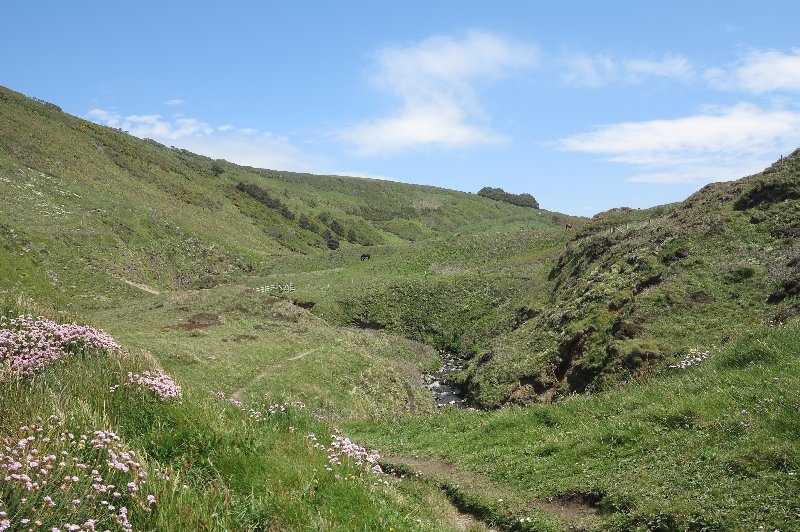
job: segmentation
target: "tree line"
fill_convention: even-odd
[[[501,188],[483,187],[478,193],[478,195],[491,199],[519,206],[537,209],[539,208],[539,204],[533,196],[527,193],[517,194],[510,193],[505,191]]]

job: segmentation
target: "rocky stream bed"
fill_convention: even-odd
[[[450,381],[449,376],[454,373],[461,371],[464,365],[465,360],[456,354],[443,352],[441,354],[443,362],[442,368],[438,371],[432,374],[427,374],[423,375],[423,382],[432,394],[438,407],[446,407],[463,408],[466,406],[465,401],[465,391],[461,386]]]

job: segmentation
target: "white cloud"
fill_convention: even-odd
[[[325,162],[320,158],[308,154],[294,144],[287,138],[266,133],[251,135],[241,135],[237,134],[221,137],[190,137],[181,141],[181,147],[210,157],[223,159],[240,164],[257,168],[309,172],[317,172],[325,166]]]
[[[185,101],[181,99],[171,99],[164,102],[165,105],[172,106],[179,106],[185,104]]]
[[[237,128],[230,124],[214,127],[203,121],[194,118],[176,117],[170,121],[157,114],[145,115],[122,115],[102,109],[93,109],[86,114],[89,120],[109,126],[122,129],[137,137],[150,138],[168,145],[172,145],[214,158],[224,159],[236,163],[261,168],[301,171],[317,171],[327,165],[323,159],[306,153],[291,142],[287,137],[261,132],[252,128]]]
[[[473,31],[460,38],[441,36],[429,38],[414,46],[385,48],[376,55],[376,71],[372,80],[377,87],[398,97],[401,102],[400,108],[388,116],[366,121],[336,132],[333,136],[352,145],[358,155],[367,156],[432,146],[448,148],[503,142],[506,138],[488,129],[478,102],[476,86],[479,82],[497,81],[514,69],[530,67],[535,63],[536,55],[532,46],[515,43],[490,33]]]
[[[157,139],[174,140],[191,136],[204,136],[213,133],[213,127],[206,123],[196,119],[179,117],[171,121],[165,119],[159,114],[143,115],[130,115],[124,116],[101,109],[91,109],[86,116],[91,120],[124,130],[138,137],[143,137]]]
[[[566,69],[562,75],[562,80],[569,85],[595,88],[603,85],[618,75],[619,67],[615,61],[609,57],[604,55],[570,54],[563,59]]]
[[[689,60],[681,56],[667,55],[660,59],[640,58],[616,59],[606,55],[577,53],[565,55],[562,60],[565,69],[562,75],[562,81],[573,86],[596,88],[612,83],[640,84],[650,78],[674,79],[682,81],[689,81],[694,75],[694,70]]]
[[[396,152],[419,147],[436,146],[447,148],[481,144],[497,144],[508,140],[503,136],[465,122],[466,114],[458,104],[453,102],[444,101],[439,105],[407,105],[394,115],[356,125],[339,134],[339,138],[356,145],[358,155],[371,155]]]
[[[676,56],[667,56],[660,60],[642,59],[627,59],[623,64],[626,80],[633,83],[638,83],[649,77],[670,78],[680,80],[688,80],[692,78],[693,74],[693,68],[688,59]]]
[[[793,149],[800,135],[800,113],[788,110],[765,110],[748,103],[741,103],[732,107],[710,110],[698,115],[674,119],[612,124],[591,132],[560,139],[556,144],[561,150],[595,154],[613,162],[635,165],[641,171],[628,180],[644,182],[707,182],[741,177],[762,169],[779,155]]]
[[[724,90],[740,90],[756,94],[781,91],[800,92],[800,49],[794,49],[789,53],[783,53],[775,50],[761,51],[753,51],[726,70],[722,68],[711,68],[706,71],[706,77],[713,87]]]

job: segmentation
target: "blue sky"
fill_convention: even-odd
[[[0,85],[61,105],[66,112],[192,151],[264,168],[381,178],[475,192],[485,185],[534,194],[543,208],[583,216],[618,206],[644,207],[681,200],[708,182],[737,178],[756,172],[800,146],[800,38],[795,28],[799,10],[794,2],[612,1],[533,1],[275,2],[61,1],[7,0],[3,6],[3,30],[0,34]]]

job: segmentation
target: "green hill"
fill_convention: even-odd
[[[96,520],[97,526],[169,530],[460,530],[487,526],[507,530],[671,530],[790,529],[798,514],[797,314],[800,308],[800,152],[751,177],[708,186],[683,202],[644,210],[614,209],[589,220],[457,191],[354,177],[312,175],[245,167],[161,145],[63,113],[58,107],[0,87],[0,263],[0,472],[14,481],[0,486],[0,525],[37,517],[48,529]],[[465,358],[466,368],[456,375],[476,410],[437,409],[423,377],[441,366],[443,350]],[[67,456],[116,486],[134,482],[136,489],[92,495],[96,483],[64,461],[65,486],[39,483],[30,496],[18,468],[31,478],[40,452]],[[72,320],[104,328],[122,348],[97,346],[95,329],[68,325]],[[381,465],[397,475],[375,475],[363,444],[382,450]],[[138,464],[119,468],[105,456],[106,447]],[[44,361],[29,375],[14,369],[29,358]],[[159,398],[159,390],[181,387],[180,397]],[[47,315],[34,328],[21,314]],[[131,468],[148,482],[138,485]]]
[[[683,202],[645,210],[616,210],[596,215],[565,248],[547,277],[554,283],[550,300],[531,321],[499,340],[473,365],[469,379],[473,395],[481,404],[496,405],[504,401],[526,402],[544,400],[574,392],[603,389],[646,377],[665,363],[679,359],[691,349],[706,350],[725,346],[743,332],[760,325],[783,323],[799,313],[800,255],[797,244],[800,210],[800,150],[759,174],[736,181],[708,185]]]
[[[213,286],[219,276],[260,271],[266,258],[298,253],[312,254],[327,250],[332,241],[344,251],[355,247],[412,242],[430,237],[511,222],[551,223],[551,213],[531,212],[464,193],[429,187],[336,176],[317,176],[242,167],[171,148],[67,115],[51,104],[37,102],[4,88],[0,89],[0,165],[2,194],[15,199],[4,206],[1,220],[5,234],[12,230],[32,261],[46,255],[69,259],[68,273],[88,267],[97,275],[93,283],[115,276],[164,288]],[[70,274],[61,284],[74,284]],[[70,265],[82,258],[86,265]]]

